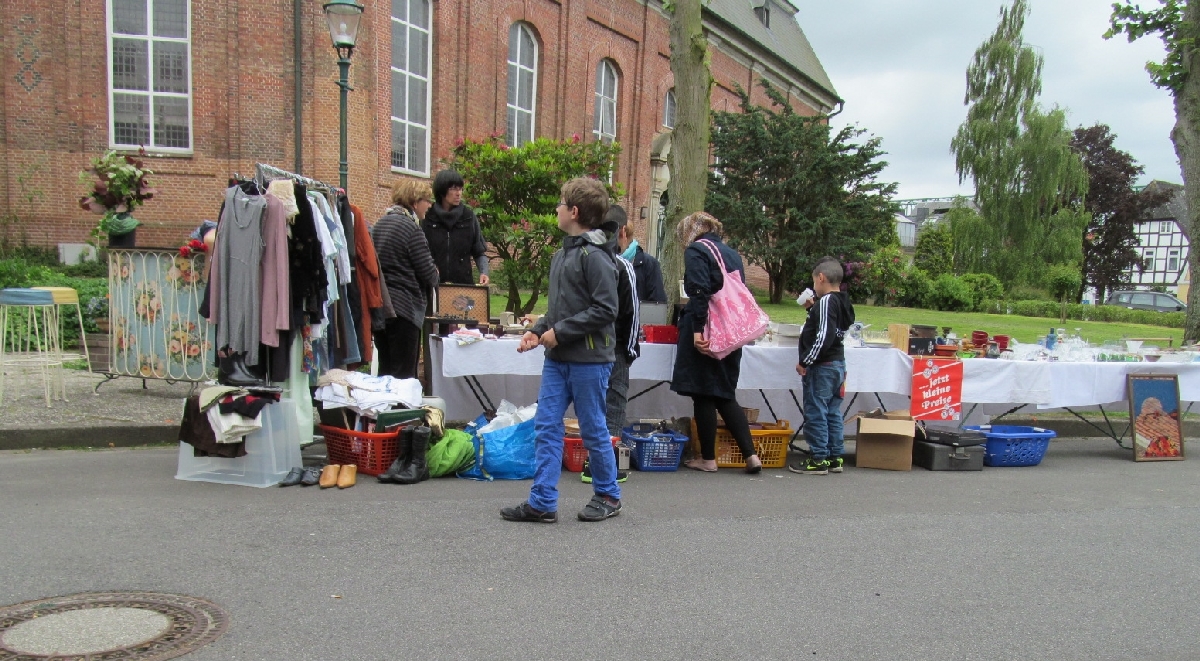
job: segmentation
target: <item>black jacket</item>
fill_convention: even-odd
[[[820,363],[844,359],[844,349],[843,340],[845,333],[854,322],[855,318],[853,307],[847,295],[841,292],[833,292],[820,297],[810,308],[799,341],[799,363],[807,367]]]
[[[623,351],[627,363],[632,363],[640,354],[640,344],[638,338],[641,326],[639,314],[639,300],[637,294],[637,277],[633,264],[622,257],[619,245],[613,235],[604,246],[611,256],[617,273],[618,312],[614,327],[617,343],[617,351]]]
[[[437,274],[422,231],[417,225],[415,217],[406,212],[389,212],[375,224],[371,233],[378,258],[381,275],[390,297],[396,316],[418,327],[422,327],[427,304],[427,291],[437,283]]]
[[[604,233],[599,229],[581,235],[564,237],[562,248],[554,254],[551,264],[547,313],[541,317],[532,330],[539,337],[553,327],[558,346],[546,350],[546,357],[559,362],[599,363],[614,361],[616,344],[614,325],[618,310],[616,270],[610,253],[605,247]]]
[[[476,281],[472,276],[472,263],[477,257],[485,255],[486,247],[479,221],[471,207],[462,203],[448,211],[443,210],[436,202],[427,212],[421,224],[429,249],[439,273],[439,283],[472,284]]]
[[[679,319],[679,337],[671,387],[677,393],[689,396],[707,396],[729,399],[735,398],[740,372],[741,348],[720,360],[702,354],[694,348],[693,333],[704,331],[708,316],[709,298],[723,287],[726,275],[741,277],[744,282],[744,269],[742,260],[736,251],[723,243],[717,234],[709,233],[698,238],[712,241],[716,245],[729,273],[723,273],[709,250],[696,241],[684,250],[684,287],[689,299]]]
[[[636,275],[638,296],[640,301],[658,303],[667,303],[667,298],[664,286],[660,263],[656,258],[646,253],[639,244],[632,262]]]

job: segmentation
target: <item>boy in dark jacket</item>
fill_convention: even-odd
[[[582,521],[600,521],[620,514],[622,493],[616,481],[616,462],[606,424],[605,398],[617,344],[613,325],[618,313],[617,276],[612,257],[605,248],[606,236],[600,228],[608,207],[608,193],[598,180],[577,177],[563,185],[557,212],[559,228],[567,233],[562,247],[552,258],[547,312],[522,339],[518,351],[525,352],[542,345],[546,350],[536,416],[535,475],[528,500],[514,507],[502,508],[501,517],[511,521],[557,523],[558,490],[565,434],[563,415],[572,402],[589,457],[595,495],[577,516]]]
[[[812,272],[816,301],[809,309],[799,342],[799,361],[795,369],[802,378],[804,407],[804,435],[811,451],[811,457],[805,462],[789,465],[789,470],[796,473],[819,475],[843,472],[843,425],[841,408],[846,371],[843,341],[844,335],[854,321],[854,311],[847,295],[839,290],[844,271],[836,258],[823,257],[817,263]]]

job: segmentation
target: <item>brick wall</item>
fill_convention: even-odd
[[[576,133],[591,140],[596,69],[601,59],[612,59],[619,73],[618,140],[623,148],[615,179],[625,187],[624,203],[639,235],[645,237],[648,222],[639,216],[643,206],[652,217],[650,143],[662,129],[663,102],[672,82],[669,59],[668,21],[658,2],[574,0],[441,0],[432,3],[434,22],[432,78],[431,173],[461,137],[480,138],[505,130],[508,28],[516,20],[531,25],[539,46],[535,135],[565,138]],[[254,162],[265,162],[335,184],[338,179],[338,68],[319,3],[303,3],[301,16],[302,164],[295,163],[292,4],[289,0],[264,0],[250,4],[192,0],[193,152],[189,155],[151,155],[147,161],[159,194],[138,212],[140,246],[175,246],[202,220],[215,218],[230,174],[252,174]],[[20,226],[6,228],[10,238],[40,245],[85,241],[98,217],[78,209],[77,200],[86,191],[77,174],[109,145],[105,0],[31,0],[0,5],[0,49],[6,74],[0,82],[0,164],[4,173],[3,215],[16,214]],[[349,190],[352,199],[372,218],[383,213],[395,175],[390,168],[390,21],[387,4],[368,4],[352,64],[349,115]],[[713,37],[713,108],[735,110],[734,83],[753,90],[763,72],[786,89],[797,111],[814,113],[779,75],[737,43]],[[765,276],[751,268],[751,284],[765,287]],[[755,102],[767,102],[760,90],[754,91]]]

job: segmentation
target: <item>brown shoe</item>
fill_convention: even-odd
[[[352,465],[342,465],[338,476],[337,483],[338,489],[343,489],[351,487],[356,484],[356,480],[357,466]]]
[[[341,466],[337,464],[331,464],[325,466],[322,470],[319,483],[321,489],[334,487],[337,483]]]

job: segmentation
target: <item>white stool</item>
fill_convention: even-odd
[[[66,400],[60,333],[57,316],[57,308],[52,291],[32,289],[0,289],[0,404],[2,404],[8,367],[31,366],[39,368],[42,374],[46,406],[50,406],[51,398]],[[23,320],[21,314],[12,314],[24,308]]]

